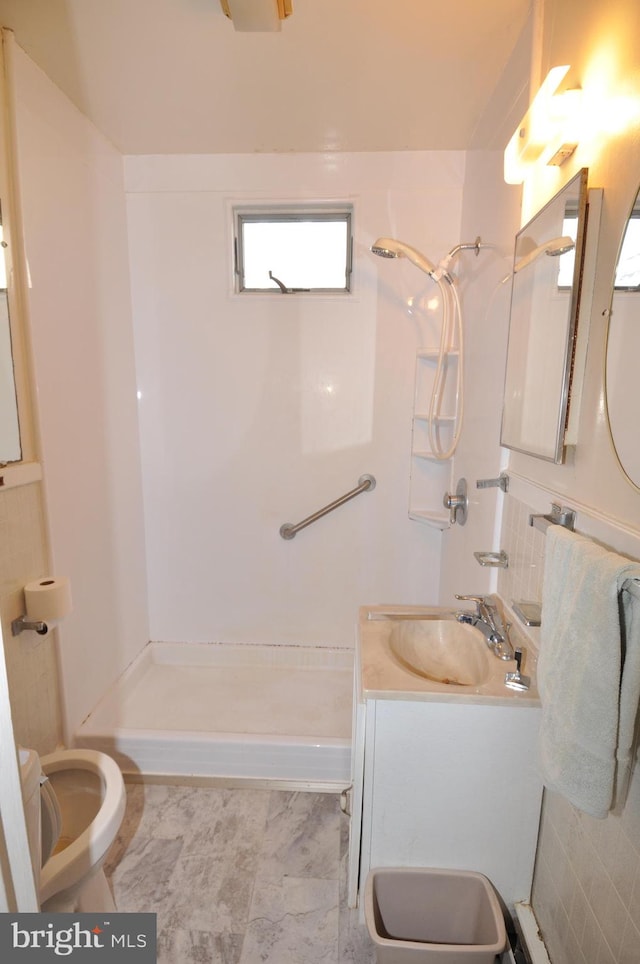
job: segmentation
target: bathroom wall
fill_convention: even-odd
[[[597,820],[580,812],[558,794],[545,791],[533,889],[532,904],[553,964],[635,964],[640,946],[640,768],[636,765],[625,805],[620,813],[609,815],[606,820]],[[498,590],[504,599],[528,599],[542,602],[545,535],[529,524],[529,514],[548,511],[548,492],[522,479],[514,479],[512,489],[505,499],[502,544],[509,556],[509,569],[500,571]],[[609,544],[616,541],[621,551],[640,559],[640,534],[613,528],[603,519],[579,513],[576,526],[585,534]],[[533,645],[539,645],[540,630],[528,630]]]
[[[478,258],[467,253],[458,273],[463,306],[466,362],[464,396],[465,420],[454,462],[454,480],[465,477],[468,488],[468,517],[464,526],[456,524],[444,533],[440,601],[445,605],[457,605],[454,594],[475,594],[495,591],[497,569],[480,566],[473,552],[500,548],[496,518],[504,497],[498,488],[477,489],[476,480],[497,478],[505,461],[499,442],[499,418],[503,393],[510,294],[509,276],[513,257],[513,240],[519,213],[520,190],[504,185],[502,174],[502,154],[494,151],[475,151],[467,156],[464,209],[465,239],[480,235],[492,248],[481,251]]]
[[[435,284],[409,262],[377,259],[368,249],[378,235],[392,235],[418,247],[435,261],[459,241],[465,157],[461,152],[420,153],[132,157],[125,159],[144,489],[151,637],[162,640],[227,641],[352,646],[357,607],[367,602],[436,602],[439,588],[441,532],[408,520],[408,487],[415,352],[422,343],[434,344],[440,315]],[[263,201],[344,199],[354,204],[354,293],[345,297],[235,295],[232,290],[231,202],[246,199]],[[363,473],[373,473],[378,485],[286,542],[278,535],[281,523],[298,521],[355,486]],[[434,509],[440,509],[444,490],[434,492]]]
[[[480,566],[473,552],[500,549],[500,518],[504,496],[499,488],[477,489],[477,479],[497,478],[508,457],[499,443],[510,298],[510,274],[513,258],[514,237],[519,225],[522,188],[505,184],[503,176],[503,150],[516,124],[528,107],[529,70],[534,22],[530,17],[514,49],[492,98],[478,121],[471,150],[467,154],[463,195],[462,234],[468,240],[479,235],[490,247],[476,258],[467,254],[458,274],[464,314],[465,342],[465,419],[454,461],[454,479],[467,478],[469,505],[468,518],[464,526],[456,525],[444,533],[441,569],[441,603],[455,605],[454,593],[473,594],[496,591],[498,569]]]
[[[28,295],[35,387],[42,440],[41,457],[54,573],[71,578],[75,610],[57,630],[68,736],[148,639],[142,511],[122,158],[18,47],[15,79],[20,182],[30,285]],[[41,555],[27,571],[12,554],[7,564],[13,587],[44,573],[45,560]],[[43,524],[37,508],[31,508],[25,543],[38,545]],[[39,651],[43,661],[36,674],[38,680],[50,672],[45,656],[51,644],[45,642]],[[26,670],[17,684],[24,691]],[[20,501],[29,494],[7,494]]]
[[[578,151],[563,168],[537,172],[524,184],[523,223],[583,165],[589,168],[589,185],[605,189],[591,315],[579,321],[588,325],[589,341],[577,447],[569,451],[565,464],[558,466],[515,453],[509,456],[510,494],[506,497],[501,545],[509,552],[509,570],[500,573],[499,592],[506,597],[540,598],[544,560],[544,537],[528,526],[529,512],[547,512],[552,499],[576,507],[578,530],[635,558],[640,558],[640,492],[626,480],[617,462],[609,436],[604,398],[605,311],[609,306],[614,265],[623,228],[637,190],[640,165],[640,61],[635,40],[640,29],[640,9],[634,0],[619,0],[603,5],[596,0],[545,0],[540,76],[555,64],[571,63],[573,83],[582,87],[587,101],[586,122]],[[532,901],[553,964],[630,964],[637,960],[640,943],[640,775],[636,766],[624,811],[601,822],[583,815],[556,794],[545,793]],[[619,106],[627,109],[626,127],[618,113]],[[628,108],[635,109],[635,118],[629,122]]]
[[[50,633],[44,640],[32,633],[24,633],[17,637],[11,635],[11,621],[24,613],[23,586],[46,571],[47,563],[46,529],[43,513],[42,487],[40,482],[35,481],[27,485],[0,488],[0,610],[2,614],[2,637],[11,701],[11,709],[15,738],[22,745],[32,747],[41,753],[51,752],[62,738],[62,714],[59,695],[56,633]]]
[[[614,455],[606,421],[603,380],[607,309],[619,240],[638,185],[640,166],[640,114],[632,125],[607,131],[602,128],[614,115],[614,96],[625,96],[627,106],[640,103],[640,61],[634,39],[638,35],[640,11],[634,0],[622,0],[609,4],[549,0],[535,6],[544,16],[538,28],[534,21],[529,39],[534,55],[520,50],[519,65],[512,61],[477,132],[478,152],[468,157],[463,216],[475,211],[481,223],[484,199],[497,197],[495,237],[508,214],[509,189],[496,183],[501,174],[501,156],[497,153],[492,176],[489,147],[503,148],[528,105],[516,96],[526,90],[529,70],[543,78],[551,66],[570,62],[572,83],[582,86],[589,98],[588,123],[577,153],[563,168],[540,171],[524,183],[521,214],[511,229],[512,236],[581,166],[589,167],[589,184],[604,189],[603,211],[593,292],[592,316],[580,320],[590,328],[577,448],[569,451],[565,465],[557,466],[505,450],[492,464],[508,464],[510,494],[498,494],[495,542],[489,547],[506,549],[510,569],[499,571],[498,590],[503,599],[541,599],[545,537],[527,523],[530,512],[548,512],[552,500],[568,503],[578,509],[578,530],[635,558],[640,558],[640,493],[624,478]],[[620,964],[637,960],[640,943],[640,775],[637,765],[624,811],[599,822],[582,814],[556,794],[545,793],[532,901],[553,964]],[[450,600],[450,592],[495,585],[478,568],[478,582],[469,587],[472,550],[482,548],[477,537],[487,538],[489,520],[483,517],[472,528],[472,520],[481,514],[478,500],[489,493],[473,492],[467,526],[444,535],[442,597]],[[468,371],[467,397],[482,400],[471,409],[483,415],[476,432],[464,431],[456,461],[456,475],[477,476],[498,474],[474,467],[487,457],[499,438],[501,405],[497,398],[483,406],[482,388],[487,384],[481,364]],[[500,358],[504,364],[505,329],[499,325],[488,336],[494,352],[488,368],[495,377]],[[539,631],[530,631],[533,644],[539,644]],[[466,586],[460,589],[461,575],[466,576]],[[483,177],[481,164],[490,165]]]
[[[567,175],[580,164],[590,167],[590,183],[604,188],[604,204],[590,325],[586,375],[577,446],[564,466],[545,465],[523,456],[512,459],[513,470],[577,508],[579,530],[590,532],[621,551],[640,559],[640,492],[625,479],[617,463],[610,440],[603,401],[603,381],[606,320],[602,313],[609,305],[611,281],[622,230],[639,184],[640,146],[638,115],[633,125],[605,134],[607,97],[624,96],[637,106],[640,101],[640,60],[635,42],[640,27],[640,10],[634,0],[620,0],[602,7],[599,3],[560,3],[555,0],[547,4],[543,56],[545,69],[555,63],[571,63],[588,98],[602,97],[601,110],[589,110],[592,126]],[[598,822],[581,814],[556,795],[548,794],[545,799],[532,901],[555,964],[636,961],[640,942],[640,777],[636,764],[630,794],[622,814]],[[537,178],[526,190],[531,205],[544,198],[544,185]],[[613,115],[613,99],[608,110]]]
[[[13,637],[11,622],[25,614],[23,586],[48,570],[48,541],[40,465],[24,463],[0,467],[0,654],[9,689],[12,736],[21,744],[45,753],[55,748],[62,736],[62,718],[57,653],[57,637],[54,631],[44,638],[29,632]],[[8,181],[14,155],[11,142],[7,140],[12,97],[11,70],[12,37],[3,33],[0,49],[0,96],[3,106],[0,140],[2,160],[2,214],[14,272],[17,268],[14,248],[20,235],[20,215],[15,184]],[[25,326],[20,324],[20,299],[13,287],[11,292],[12,334],[12,358],[16,387],[20,400],[21,452],[26,461],[34,458],[37,438],[27,373],[29,368]]]
[[[524,185],[522,222],[528,220],[581,166],[589,168],[589,186],[604,188],[602,219],[594,284],[591,317],[581,319],[589,334],[586,376],[581,406],[578,443],[574,450],[569,450],[565,464],[558,466],[515,453],[510,456],[510,469],[581,506],[636,529],[640,528],[640,492],[626,480],[618,465],[609,434],[604,401],[604,358],[607,322],[605,313],[610,304],[612,278],[622,231],[638,188],[640,160],[640,61],[635,40],[640,23],[640,9],[634,0],[617,0],[604,6],[595,0],[584,3],[573,0],[545,0],[542,76],[554,64],[572,64],[568,83],[582,87],[585,104],[582,136],[577,150],[563,167],[538,170]]]

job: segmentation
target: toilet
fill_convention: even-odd
[[[126,801],[124,782],[118,765],[106,753],[82,749],[61,750],[40,758],[34,750],[19,748],[19,757],[25,814],[32,861],[41,910],[48,912],[114,912],[116,908],[102,868],[106,855],[116,836],[123,819]]]

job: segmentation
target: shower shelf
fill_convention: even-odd
[[[414,450],[411,455],[416,458],[434,462],[439,463],[444,461],[438,457],[431,452],[427,450]],[[443,460],[448,462],[450,460]]]
[[[431,420],[434,424],[443,425],[450,424],[452,425],[455,421],[455,416],[451,415],[442,415],[436,417]],[[423,421],[427,422],[430,421],[429,415],[424,413],[414,413],[414,419],[418,421]]]
[[[437,362],[440,354],[439,348],[424,348],[422,349],[418,349],[417,354],[418,359]],[[445,357],[457,358],[460,352],[456,349],[449,349],[443,353]]]
[[[410,486],[409,497],[409,519],[442,530],[450,528],[450,513],[443,509],[443,494],[451,489],[452,459],[439,459],[431,449],[429,435],[429,426],[452,437],[456,427],[455,411],[455,394],[452,390],[453,385],[445,374],[446,389],[440,401],[440,414],[430,418],[428,412],[440,351],[439,347],[422,347],[416,350],[416,363],[412,428]],[[444,370],[458,365],[459,352],[455,347],[444,352]]]
[[[411,520],[426,524],[439,529],[445,529],[450,527],[450,513],[427,510],[421,510],[410,507],[409,516]]]

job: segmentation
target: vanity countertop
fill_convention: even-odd
[[[539,706],[540,702],[536,684],[537,653],[530,648],[524,650],[522,673],[532,679],[529,691],[519,692],[504,686],[505,673],[516,670],[515,662],[501,660],[491,655],[489,678],[477,685],[462,685],[438,682],[417,673],[397,659],[390,646],[390,637],[395,619],[419,619],[421,614],[432,616],[436,613],[442,613],[444,618],[451,618],[453,610],[443,607],[376,605],[360,607],[359,614],[357,650],[358,694],[360,700],[389,700],[459,702],[477,704]]]

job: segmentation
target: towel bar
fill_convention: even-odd
[[[531,514],[529,517],[529,525],[534,527],[543,532],[547,530],[550,525],[560,525],[572,531],[574,530],[575,526],[576,515],[575,511],[566,507],[562,507],[558,504],[552,502],[550,514]]]

